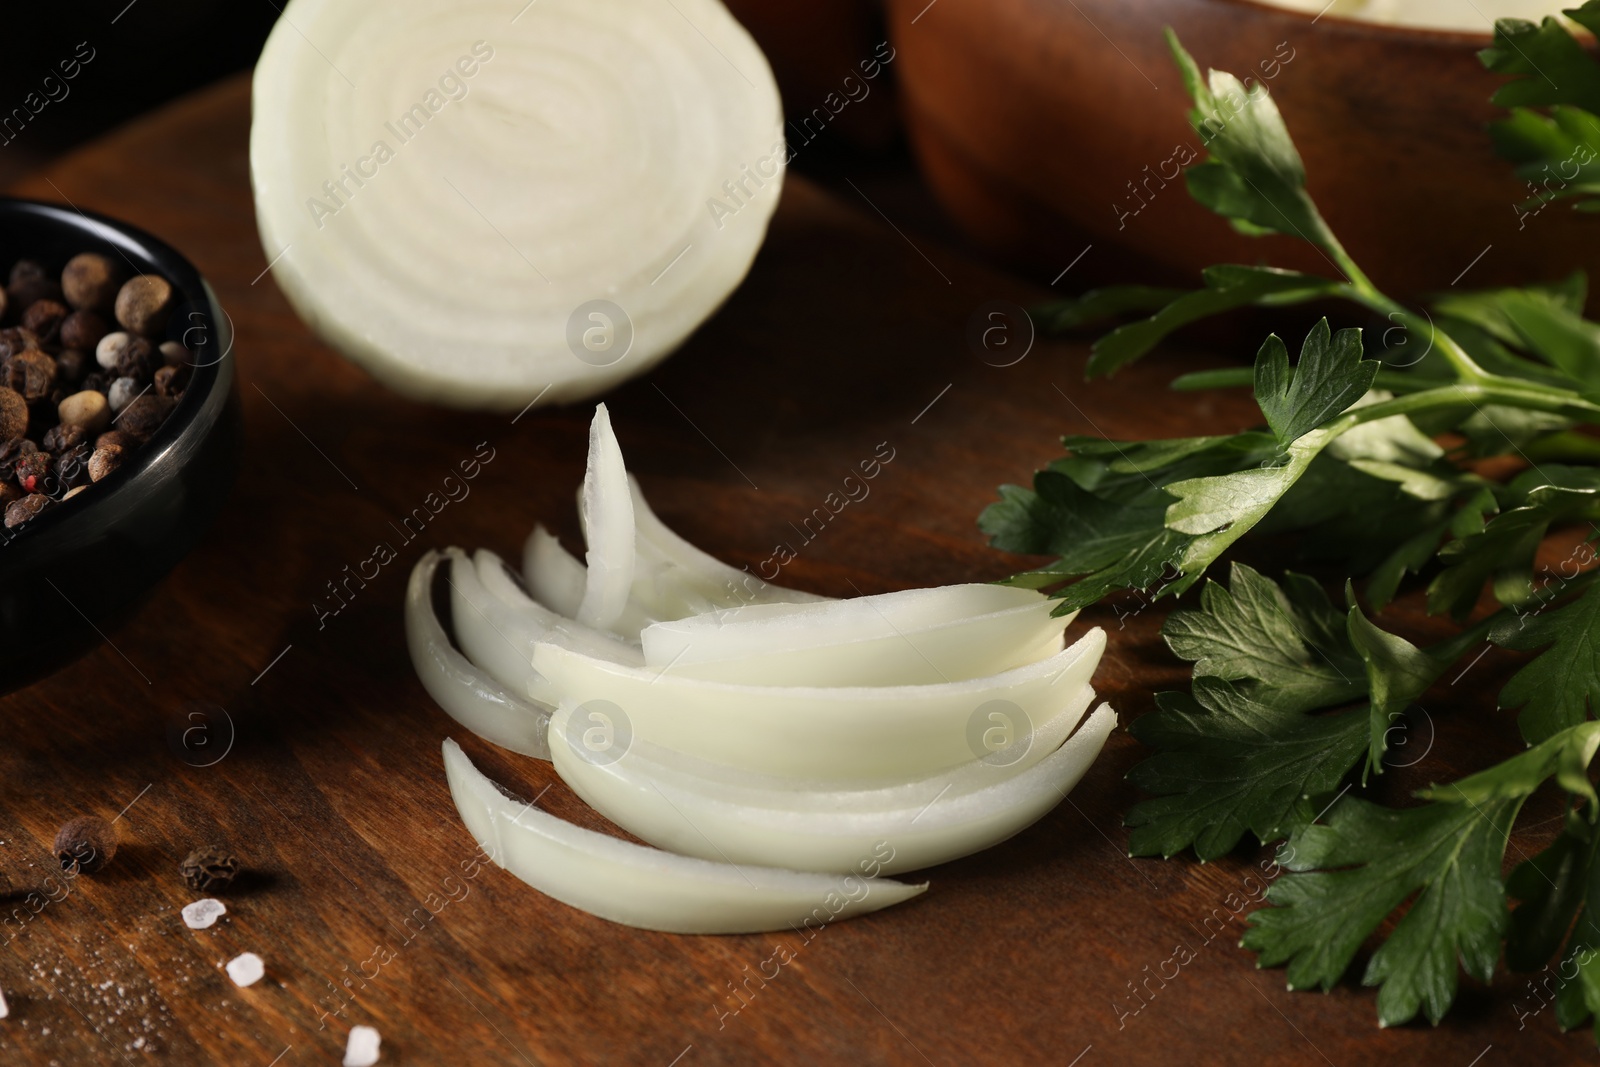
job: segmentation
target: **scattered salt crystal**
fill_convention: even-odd
[[[198,930],[211,927],[227,910],[223,902],[214,898],[204,898],[182,907],[182,916],[185,923],[190,929]]]
[[[264,976],[264,964],[260,956],[252,952],[246,952],[226,963],[226,971],[237,986],[248,987]]]
[[[358,1025],[351,1028],[342,1067],[371,1067],[379,1060],[380,1034],[374,1027]]]
[[[3,991],[0,991],[0,1018],[5,1018],[9,1016],[9,1007],[4,996]]]

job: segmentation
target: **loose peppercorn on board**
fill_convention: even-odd
[[[1273,871],[1268,854],[1242,851],[1220,862],[1129,860],[1120,817],[1137,795],[1121,778],[1142,752],[1120,729],[1067,803],[1004,846],[937,869],[925,896],[888,912],[797,934],[686,938],[617,927],[554,903],[482,860],[451,806],[438,756],[450,736],[492,777],[585,827],[606,829],[544,766],[512,758],[459,730],[425,695],[408,662],[400,608],[410,567],[430,547],[482,544],[511,559],[537,520],[577,545],[570,487],[582,476],[589,408],[538,410],[520,418],[444,412],[397,397],[311,339],[273,286],[254,232],[247,169],[248,83],[238,78],[131,125],[13,190],[116,215],[170,240],[207,274],[234,324],[248,448],[238,485],[213,532],[106,646],[51,679],[5,699],[0,731],[0,869],[13,889],[0,958],[0,1058],[6,1062],[339,1063],[352,1025],[376,1027],[385,1063],[1073,1063],[1544,1062],[1588,1055],[1587,1036],[1562,1036],[1521,979],[1466,988],[1440,1029],[1374,1027],[1370,999],[1351,979],[1328,995],[1285,992],[1282,971],[1260,971],[1234,941]],[[784,583],[834,596],[1002,577],[1025,563],[987,549],[973,521],[1000,484],[1049,459],[1052,435],[1170,436],[1238,429],[1248,409],[1222,393],[1173,402],[1163,389],[1178,360],[1165,357],[1085,388],[1082,346],[1041,341],[1016,365],[990,367],[968,349],[968,321],[991,300],[1031,303],[1046,290],[983,268],[792,176],[752,276],[677,357],[607,399],[642,484],[667,523],[735,565],[781,570]],[[1128,602],[1087,611],[1072,631],[1102,624],[1112,637],[1096,686],[1128,721],[1185,674],[1157,636],[1165,607]],[[1511,661],[1494,651],[1449,696],[1453,722],[1421,766],[1440,781],[1517,746],[1514,727],[1481,705]],[[103,870],[58,882],[61,891],[26,898],[51,869],[56,829],[84,813],[115,820],[120,847]],[[179,911],[201,897],[179,870],[192,850],[221,845],[240,866],[215,925],[190,931]],[[882,470],[847,506],[817,512],[863,459]],[[266,975],[240,989],[223,966],[252,952]],[[1386,774],[1394,798],[1426,782],[1421,768]],[[1555,820],[1514,838],[1511,854],[1531,852]]]

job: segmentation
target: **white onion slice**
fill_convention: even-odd
[[[499,0],[289,0],[254,71],[250,164],[261,241],[277,283],[312,331],[387,384],[421,400],[514,411],[532,402],[569,402],[600,393],[662,360],[726,298],[747,272],[778,199],[785,159],[780,101],[770,68],[755,43],[718,0],[542,0],[527,5]]]
[[[773,585],[744,570],[730,566],[689,542],[667,526],[651,509],[637,480],[629,475],[629,485],[637,532],[637,550],[641,563],[656,566],[661,577],[675,580],[678,596],[699,595],[703,610],[769,603],[805,604],[831,601],[826,597]],[[661,613],[662,617],[671,618],[671,614]]]
[[[473,567],[484,589],[521,618],[521,625],[536,629],[540,635],[560,635],[569,646],[582,649],[585,653],[630,666],[642,666],[644,661],[639,648],[610,632],[586,627],[572,619],[563,616],[532,599],[517,585],[503,560],[489,549],[478,549],[473,556]],[[531,647],[529,655],[531,669]]]
[[[737,866],[675,855],[577,827],[513,798],[475,768],[455,741],[445,740],[442,751],[451,795],[469,832],[495,863],[541,892],[571,906],[613,922],[656,931],[696,934],[751,933],[795,928],[809,920],[825,924],[899,903],[922,893],[927,887],[874,878],[807,873],[761,866]]]
[[[569,706],[604,699],[626,716],[632,736],[706,760],[778,775],[895,780],[963,762],[975,754],[968,734],[997,700],[1010,717],[1035,726],[1050,720],[1089,680],[1105,648],[1105,633],[1096,627],[1066,650],[1050,658],[989,677],[935,685],[856,687],[743,686],[662,674],[658,669],[621,667],[549,641],[535,644],[533,665]]]
[[[550,630],[536,612],[515,611],[484,588],[473,564],[459,548],[445,549],[450,565],[445,576],[451,588],[452,623],[457,643],[470,661],[487,672],[512,692],[521,693],[541,704],[552,706],[559,702],[559,697],[532,667],[532,649],[536,641],[549,638]]]
[[[1063,630],[1072,618],[1051,618],[1052,602],[1034,590],[977,584],[909,590],[774,610],[768,605],[729,609],[653,624],[640,633],[646,664],[671,674],[733,683],[824,686],[926,684],[964,680],[1000,673],[1061,651]]]
[[[408,650],[413,666],[426,691],[449,716],[472,732],[510,751],[543,759],[549,759],[547,736],[549,710],[513,694],[488,674],[471,663],[452,646],[433,610],[431,596],[432,579],[442,554],[430,551],[417,563],[410,576],[406,593],[405,618]]]
[[[635,569],[635,524],[627,470],[604,403],[597,405],[590,428],[588,458],[580,502],[580,517],[587,542],[585,591],[575,619],[586,625],[604,629],[618,622],[627,606]]]
[[[584,564],[564,548],[556,537],[541,524],[537,524],[525,543],[523,562],[523,578],[534,600],[562,616],[575,618],[583,598],[587,577]]]
[[[591,759],[572,731],[573,708],[559,709],[552,718],[550,742],[555,769],[583,800],[623,829],[660,848],[707,859],[852,873],[863,855],[878,855],[882,874],[920,869],[977,852],[1013,836],[1054,808],[1074,786],[1101,749],[1117,718],[1105,704],[1078,733],[1063,743],[1095,695],[1088,686],[1039,734],[1029,752],[1044,757],[1000,767],[975,759],[949,771],[878,790],[802,790],[773,778],[763,787],[730,784],[726,780],[687,773],[660,759],[661,750],[637,741],[616,760]],[[882,841],[891,846],[887,855],[876,847]]]

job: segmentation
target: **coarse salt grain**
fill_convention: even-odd
[[[9,1007],[2,990],[0,993],[0,1020],[9,1016]]]
[[[214,898],[205,898],[183,906],[181,913],[185,924],[191,929],[198,930],[211,927],[227,910],[223,902]]]
[[[252,952],[245,952],[226,963],[226,971],[235,984],[241,987],[248,987],[264,976],[264,964],[260,956]]]
[[[358,1025],[351,1028],[342,1067],[373,1067],[379,1060],[380,1034],[374,1027]]]

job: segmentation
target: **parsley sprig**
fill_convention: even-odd
[[[1589,540],[1559,565],[1539,567],[1535,555],[1554,527],[1600,530],[1600,388],[1600,325],[1585,318],[1585,276],[1515,288],[1450,293],[1414,307],[1384,294],[1349,256],[1310,198],[1302,161],[1266,87],[1200,68],[1168,31],[1207,157],[1185,172],[1190,195],[1245,234],[1285,234],[1311,243],[1329,265],[1326,275],[1247,265],[1212,266],[1193,292],[1134,286],[1105,288],[1039,310],[1045,329],[1070,330],[1136,314],[1093,344],[1090,377],[1111,374],[1148,353],[1182,326],[1239,308],[1342,301],[1405,327],[1397,344],[1369,354],[1359,331],[1317,320],[1297,347],[1269,335],[1249,367],[1183,375],[1173,388],[1251,387],[1261,424],[1238,434],[1146,441],[1064,437],[1066,454],[1035,474],[1031,487],[1005,486],[979,522],[999,549],[1054,558],[1011,582],[1050,591],[1063,614],[1127,589],[1151,599],[1200,587],[1198,603],[1170,614],[1162,631],[1171,650],[1194,665],[1191,691],[1166,693],[1129,730],[1155,752],[1129,774],[1148,795],[1127,813],[1133,854],[1223,856],[1247,837],[1280,843],[1284,869],[1243,940],[1264,965],[1286,965],[1291,987],[1330,986],[1342,978],[1364,944],[1377,943],[1364,972],[1384,1025],[1447,1012],[1462,968],[1487,981],[1501,959],[1518,971],[1563,962],[1556,1016],[1568,1028],[1600,1012],[1600,808],[1588,769],[1600,741],[1591,710],[1600,693],[1600,575]],[[1459,780],[1418,792],[1419,805],[1389,808],[1352,794],[1406,743],[1416,701],[1485,640],[1533,655],[1500,692],[1500,706],[1515,711],[1527,751]],[[1513,110],[1492,136],[1524,175],[1600,144],[1600,66],[1557,19],[1539,25],[1502,19],[1484,65],[1511,78],[1495,99]],[[1348,575],[1340,607],[1315,580],[1291,572],[1277,582],[1235,560],[1225,586],[1205,575],[1243,536],[1289,533],[1324,565]],[[1526,798],[1549,781],[1566,797],[1566,827],[1553,844],[1501,878],[1510,832]],[[1428,609],[1460,623],[1450,639],[1422,648],[1380,625],[1381,611],[1408,583],[1425,585]],[[1560,193],[1584,211],[1600,207],[1600,157],[1590,154]],[[1522,461],[1513,477],[1492,478],[1482,460],[1499,455]],[[1590,0],[1568,16],[1600,34],[1600,0]]]

